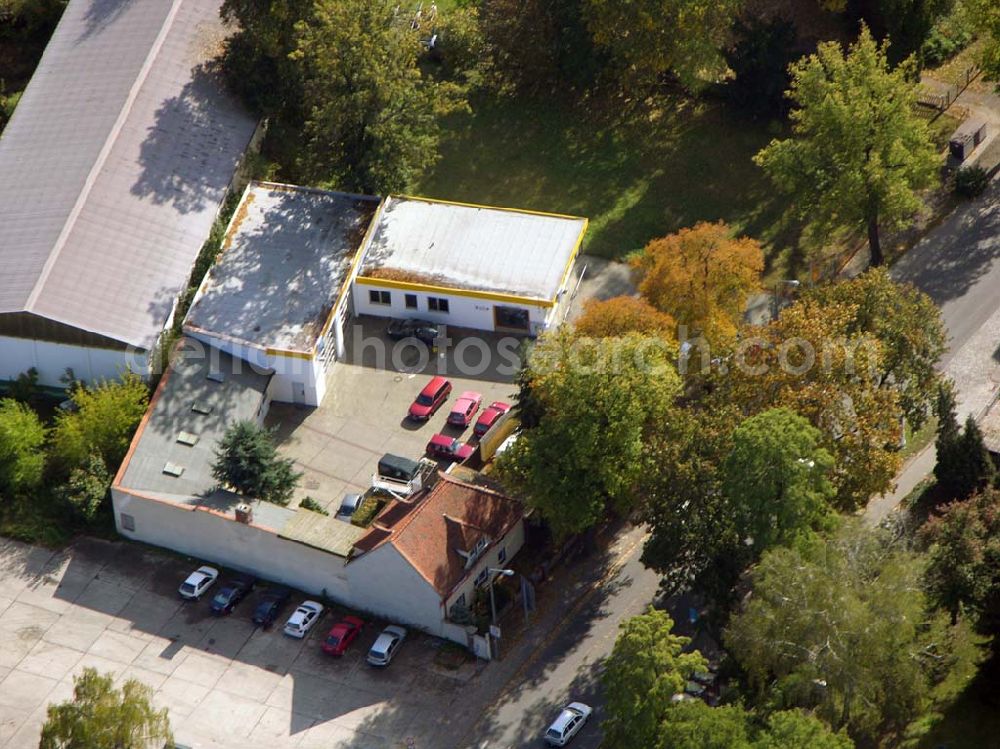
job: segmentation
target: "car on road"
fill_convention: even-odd
[[[437,411],[451,393],[452,385],[449,380],[441,376],[435,376],[423,388],[409,408],[408,415],[410,419],[417,421],[426,421]]]
[[[366,659],[369,664],[382,667],[387,666],[398,651],[407,634],[407,629],[394,625],[389,625],[382,632],[371,647],[367,655]]]
[[[565,707],[545,732],[544,737],[545,742],[551,746],[561,747],[566,746],[579,731],[593,712],[592,708],[583,703],[577,702],[572,702]]]
[[[348,647],[361,632],[364,626],[364,621],[355,616],[348,615],[344,617],[331,628],[322,646],[322,651],[330,655],[342,656]]]
[[[284,633],[289,636],[301,639],[306,635],[319,618],[325,608],[322,605],[314,601],[307,600],[300,604],[288,619],[284,627]]]
[[[267,589],[260,595],[252,617],[253,623],[266,629],[275,623],[289,600],[292,592],[284,587],[276,586]]]
[[[458,398],[452,408],[447,418],[447,424],[454,426],[458,426],[464,428],[468,426],[479,409],[482,401],[482,395],[474,391],[464,391]]]
[[[434,434],[425,449],[427,454],[440,459],[455,461],[461,461],[470,457],[475,451],[475,447],[443,434]]]
[[[208,566],[202,566],[190,574],[180,586],[178,590],[181,597],[190,600],[198,600],[216,581],[219,575],[218,569]]]
[[[409,338],[415,338],[430,346],[434,344],[439,335],[439,327],[433,323],[418,319],[412,318],[391,320],[385,332],[390,339],[401,340]]]
[[[477,437],[482,437],[497,421],[500,417],[511,409],[511,405],[505,402],[495,401],[488,406],[480,415],[473,429],[473,434]]]
[[[212,600],[210,608],[213,613],[220,615],[230,614],[238,603],[244,599],[249,592],[253,590],[256,580],[250,576],[236,576],[224,582]]]

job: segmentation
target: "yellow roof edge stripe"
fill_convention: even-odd
[[[372,286],[381,286],[386,288],[460,296],[540,307],[554,307],[554,300],[527,297],[510,294],[461,289],[448,287],[363,276],[357,276],[356,282],[363,285]]]
[[[401,200],[408,200],[479,209],[485,209],[563,219],[590,221],[586,217],[527,209],[471,203],[403,194],[393,194],[387,196],[386,200],[396,199]]]

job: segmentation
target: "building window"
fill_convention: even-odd
[[[408,309],[417,309],[418,305],[417,294],[405,294],[405,307]]]
[[[133,515],[122,513],[120,515],[121,526],[124,530],[131,531],[135,531],[135,524]]]
[[[372,304],[389,305],[391,304],[391,294],[389,291],[375,290],[373,289],[369,291],[369,299]]]
[[[449,313],[449,301],[445,298],[428,297],[427,302],[429,311],[445,313]]]
[[[503,564],[506,560],[506,551],[505,547],[501,547],[499,551],[497,556],[498,564]]]
[[[484,568],[481,572],[477,574],[474,580],[474,584],[478,587],[482,586],[487,582],[488,574],[488,568]]]
[[[530,328],[529,312],[525,309],[500,306],[494,306],[494,322],[496,328],[520,332],[527,332]]]

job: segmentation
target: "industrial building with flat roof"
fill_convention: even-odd
[[[416,317],[459,327],[534,335],[561,322],[569,296],[575,291],[574,266],[589,222],[586,218],[389,195],[381,205],[364,248],[354,291],[354,312],[385,317]]]
[[[220,0],[133,0],[114,4],[101,0],[72,0],[67,6],[35,72],[0,140],[0,364],[0,382],[35,367],[43,385],[59,386],[67,367],[83,380],[117,376],[125,366],[143,372],[148,366],[148,355],[166,326],[257,125],[228,93],[212,61],[221,53],[226,32],[219,17]]]

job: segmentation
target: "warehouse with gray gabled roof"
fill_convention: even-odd
[[[257,124],[226,91],[215,63],[226,34],[219,17],[220,0],[133,0],[127,3],[71,0],[12,118],[0,138],[0,372],[0,382],[35,367],[43,385],[58,386],[67,368],[84,381],[115,376],[125,367],[142,372],[189,279],[192,266],[218,212]]]

